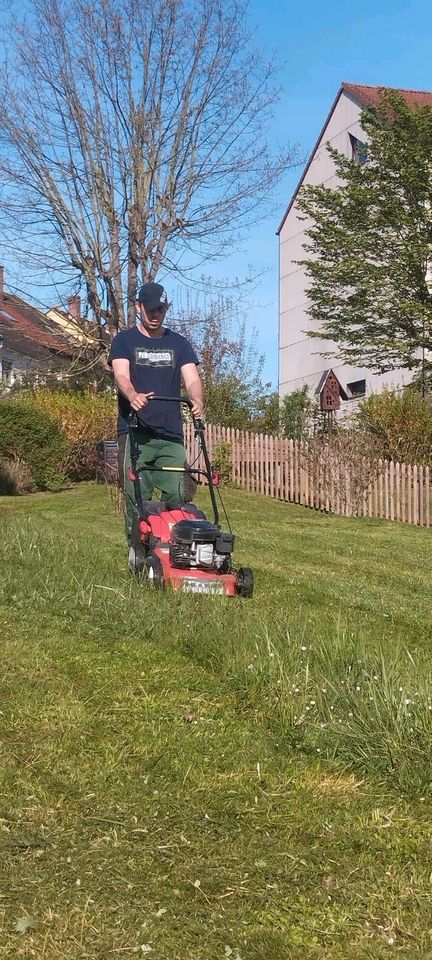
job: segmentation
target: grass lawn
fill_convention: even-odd
[[[0,627],[2,643],[0,810],[0,958],[108,960],[149,956],[151,960],[348,960],[432,957],[431,822],[432,767],[431,602],[431,531],[385,522],[330,517],[235,490],[225,494],[236,539],[236,562],[251,565],[257,574],[255,596],[249,601],[149,591],[126,575],[122,519],[116,517],[106,488],[87,485],[60,494],[0,499],[1,540]]]

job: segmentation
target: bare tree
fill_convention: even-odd
[[[43,267],[50,263],[58,277],[78,278],[85,292],[89,314],[99,323],[109,323],[111,331],[134,322],[134,299],[138,282],[155,278],[161,268],[173,272],[228,253],[242,229],[268,213],[270,192],[286,168],[296,161],[295,149],[273,154],[266,141],[266,128],[279,93],[273,86],[274,67],[259,56],[247,30],[245,0],[63,0],[31,0],[29,15],[10,24],[6,53],[0,72],[2,108],[0,170],[4,185],[0,206],[3,229]]]
[[[318,435],[302,445],[300,453],[300,462],[316,489],[321,507],[327,502],[329,511],[337,505],[336,512],[351,516],[360,515],[365,495],[369,487],[382,471],[382,461],[379,457],[379,447],[375,439],[370,434],[351,427],[340,428],[334,435]]]

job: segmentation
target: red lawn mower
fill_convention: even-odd
[[[153,588],[162,588],[168,585],[185,593],[216,594],[231,596],[252,597],[254,581],[252,569],[246,567],[235,569],[232,563],[234,534],[221,531],[215,489],[219,479],[211,465],[205,440],[203,421],[194,418],[193,423],[199,450],[197,459],[202,451],[205,470],[197,469],[192,466],[181,468],[155,468],[150,465],[142,467],[137,467],[138,451],[136,433],[139,423],[136,413],[132,413],[129,418],[129,435],[131,455],[131,467],[129,478],[134,483],[135,509],[131,541],[133,561],[129,563],[130,570]],[[209,521],[204,513],[190,502],[145,501],[142,497],[139,475],[143,470],[174,470],[189,475],[196,481],[203,477],[207,482],[213,511],[213,522]],[[151,401],[170,400],[192,407],[191,401],[182,397],[153,397]]]

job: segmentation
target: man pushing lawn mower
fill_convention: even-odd
[[[246,568],[235,573],[230,560],[235,537],[221,533],[213,487],[213,475],[204,440],[203,409],[203,389],[197,366],[199,361],[189,341],[163,325],[169,305],[165,290],[160,284],[149,282],[141,286],[136,303],[139,324],[117,334],[112,343],[109,358],[118,391],[119,474],[123,479],[125,498],[126,532],[129,547],[128,565],[131,571],[143,575],[154,586],[164,586],[166,582],[185,591],[251,596],[253,587],[253,573]],[[181,410],[181,402],[186,403],[192,414],[197,438],[204,457],[205,471],[187,469]],[[203,473],[210,487],[215,523],[210,523],[202,512],[186,502],[185,481],[194,479]],[[161,501],[154,503],[151,499],[155,486],[161,492]],[[181,382],[189,398],[180,398]]]

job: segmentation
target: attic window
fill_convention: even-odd
[[[352,159],[355,165],[361,166],[366,162],[367,158],[367,145],[350,133],[349,135],[350,139],[352,154]]]
[[[366,392],[366,379],[362,379],[347,384],[347,387],[351,394],[351,399],[354,399],[365,396]]]

